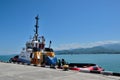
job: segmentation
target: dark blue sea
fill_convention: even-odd
[[[100,66],[106,70],[108,71],[119,72],[120,72],[120,54],[79,54],[77,55],[56,55],[58,59],[62,59],[63,58],[69,63],[73,62],[78,63],[94,63]],[[7,61],[12,57],[16,55],[1,55],[0,58],[0,60],[8,62]]]

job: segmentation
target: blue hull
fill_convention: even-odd
[[[20,62],[29,64],[32,63],[28,60],[23,59],[19,58],[18,57],[18,62]]]

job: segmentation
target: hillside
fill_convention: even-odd
[[[56,54],[60,55],[58,54],[120,54],[120,44],[107,44],[105,45],[97,46],[89,48],[81,48],[73,49],[69,50],[71,49],[68,50],[64,50],[56,51],[55,50]]]

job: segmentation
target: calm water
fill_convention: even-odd
[[[104,68],[104,69],[109,71],[120,72],[120,54],[81,54],[77,55],[56,55],[58,59],[59,58],[61,59],[64,58],[67,62],[71,63],[69,62],[82,63],[94,63]],[[0,56],[0,60],[4,61],[8,61],[10,58],[14,56],[15,55],[6,55],[8,56],[4,55],[6,56],[2,55],[4,56]]]
[[[68,62],[70,63],[71,62],[86,63],[94,63],[100,66],[106,70],[116,72],[120,72],[120,54],[81,54],[77,55],[56,55],[57,57],[61,59],[62,58],[63,58]]]
[[[10,58],[14,57],[16,55],[0,55],[0,61],[8,62]]]

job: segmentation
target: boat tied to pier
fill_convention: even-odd
[[[46,43],[44,36],[39,36],[38,31],[38,27],[39,29],[38,23],[39,17],[37,16],[35,17],[36,21],[34,35],[32,39],[26,42],[26,47],[22,49],[22,50],[19,55],[17,55],[10,59],[9,62],[17,63],[21,63],[25,64],[23,63],[29,64],[33,64],[37,66],[38,65],[43,66],[41,67],[50,66],[51,68],[55,68],[57,65],[57,68],[62,69],[67,69],[79,71],[82,70],[97,71],[103,71],[104,69],[95,64],[89,63],[64,63],[67,62],[63,59],[62,58],[62,63],[60,59],[57,59],[57,58],[54,51],[51,47],[51,45],[52,41],[49,42],[49,47],[46,47],[45,41]]]
[[[57,59],[53,50],[51,47],[51,45],[52,41],[49,42],[49,47],[46,47],[45,43],[45,39],[44,36],[39,36],[38,31],[39,26],[38,25],[38,20],[39,20],[38,16],[35,17],[36,21],[35,29],[34,33],[35,32],[33,37],[32,40],[26,42],[26,48],[23,48],[20,54],[16,56],[14,56],[14,57],[10,59],[10,62],[25,63],[29,64],[40,65],[44,66],[46,65],[55,66],[57,62]]]

